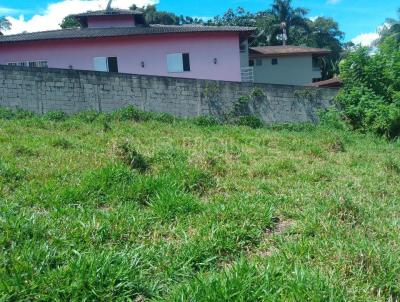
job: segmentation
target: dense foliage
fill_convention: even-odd
[[[321,17],[314,19],[310,19],[306,17],[308,10],[301,7],[297,8],[292,6],[292,1],[288,0],[275,0],[270,9],[253,13],[249,12],[242,8],[235,10],[230,9],[222,16],[216,16],[206,24],[215,25],[256,26],[257,32],[256,36],[251,42],[251,46],[278,45],[283,45],[283,32],[281,26],[285,22],[287,35],[287,44],[314,47],[325,48],[332,51],[331,55],[321,59],[320,64],[322,71],[322,79],[328,79],[338,73],[338,63],[342,56],[344,50],[342,41],[344,34],[339,28],[338,23],[331,18]]]
[[[381,26],[380,33],[381,38],[377,41],[383,41],[386,37],[391,37],[395,39],[399,42],[400,42],[400,9],[399,7],[397,14],[398,12],[398,19],[391,18],[387,19],[385,23]]]
[[[340,76],[344,83],[344,87],[340,92],[337,99],[343,110],[346,117],[354,129],[358,129],[364,131],[371,131],[389,138],[395,138],[400,136],[400,43],[393,37],[386,37],[378,47],[377,53],[372,56],[368,48],[361,47],[350,53],[346,59],[342,61],[340,67],[341,71]]]
[[[75,28],[80,28],[81,25],[75,17],[71,15],[69,15],[64,18],[61,23],[60,26],[62,29]]]

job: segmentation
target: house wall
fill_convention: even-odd
[[[326,108],[332,105],[332,101],[337,93],[337,89],[323,89],[307,88],[296,86],[201,80],[165,77],[83,71],[5,66],[0,66],[0,106],[16,109],[21,108],[42,114],[51,111],[61,110],[67,113],[74,113],[85,110],[96,110],[102,112],[109,112],[129,105],[133,105],[145,111],[164,112],[183,117],[193,117],[201,115],[210,115],[221,117],[229,113],[241,97],[253,95],[256,88],[258,97],[252,97],[248,103],[248,113],[258,116],[267,123],[308,122],[318,122],[318,110]]]
[[[303,85],[312,83],[313,78],[321,78],[321,71],[313,69],[312,55],[306,55],[304,56],[283,56],[275,57],[279,60],[277,65],[272,65],[271,61],[274,57],[261,57],[262,65],[260,66],[254,65],[255,82],[260,83],[282,84],[295,85]],[[256,58],[254,58],[254,62],[256,63]]]
[[[189,78],[236,81],[241,81],[240,66],[239,33],[197,33],[195,34],[154,35],[150,36],[122,37],[73,40],[44,41],[8,44],[0,44],[0,64],[6,64],[10,62],[31,61],[48,61],[49,68],[55,68],[87,70],[93,70],[93,57],[118,57],[119,72],[124,73],[165,76]],[[179,53],[190,53],[191,72],[168,73],[166,57],[167,53]],[[217,64],[214,64],[214,58],[217,58]],[[140,66],[143,60],[145,67]]]
[[[91,28],[101,28],[120,27],[130,27],[135,26],[135,20],[133,15],[129,16],[117,16],[113,15],[115,16],[96,16],[88,17],[88,27]]]

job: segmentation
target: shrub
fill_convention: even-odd
[[[262,128],[264,125],[263,121],[259,118],[255,116],[251,115],[247,115],[249,116],[242,116],[238,118],[236,124],[242,126],[247,126],[254,129]]]
[[[193,123],[199,126],[209,127],[210,126],[215,126],[219,124],[220,124],[218,120],[215,117],[211,116],[199,116],[193,119]]]
[[[145,121],[149,120],[149,114],[146,113],[138,110],[138,109],[131,105],[130,106],[118,110],[113,113],[112,116],[115,119],[119,121],[129,121],[129,120],[138,122],[141,121]]]
[[[341,90],[336,99],[353,128],[364,132],[370,131],[388,138],[393,139],[400,136],[400,43],[390,38],[385,40],[379,47],[377,55],[371,56],[367,48],[360,47],[349,55],[347,59],[341,62],[340,66],[342,79],[345,87]]]
[[[340,130],[347,130],[349,127],[342,112],[336,108],[329,108],[329,109],[319,112],[320,125],[325,126],[325,127]]]
[[[0,118],[3,119],[12,119],[14,116],[14,112],[11,110],[7,108],[1,107],[0,108]]]
[[[58,122],[65,121],[68,116],[65,112],[59,111],[53,111],[46,113],[44,116],[44,118],[49,120],[51,121]]]
[[[151,119],[157,121],[165,123],[173,123],[175,122],[177,118],[170,114],[166,113],[152,113],[150,116]]]
[[[75,118],[84,122],[91,123],[95,121],[99,117],[100,113],[94,110],[90,110],[86,111],[80,112],[74,115]]]
[[[14,111],[10,109],[2,107],[0,107],[0,119],[20,119],[31,118],[36,116],[36,114],[32,112],[18,108],[15,110]]]

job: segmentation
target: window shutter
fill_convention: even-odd
[[[183,67],[183,71],[190,71],[190,60],[189,53],[184,53],[183,55],[182,53]]]
[[[108,60],[108,71],[111,72],[118,72],[118,62],[117,57],[109,57]]]

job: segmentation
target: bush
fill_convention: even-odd
[[[50,120],[50,121],[59,122],[64,121],[66,120],[68,116],[65,112],[59,111],[53,111],[46,113],[44,116],[44,118]]]
[[[249,116],[242,116],[237,119],[236,124],[242,126],[247,126],[254,129],[258,129],[263,127],[264,125],[263,121],[259,118],[255,116],[251,115],[247,115]]]
[[[113,113],[112,116],[115,119],[119,121],[129,121],[129,120],[138,122],[141,121],[145,121],[149,120],[149,114],[145,112],[143,112],[139,110],[135,107],[131,105],[130,106],[118,110]]]
[[[152,113],[150,116],[151,119],[157,121],[165,123],[173,123],[175,122],[177,118],[170,114],[166,113]]]
[[[377,55],[371,56],[367,48],[360,47],[349,55],[347,59],[341,62],[340,66],[341,70],[341,77],[345,87],[341,90],[336,99],[353,128],[365,132],[370,131],[388,138],[393,139],[400,136],[400,47],[400,43],[390,38],[385,40],[379,47]]]
[[[331,108],[326,110],[319,113],[320,124],[325,127],[340,130],[347,130],[349,127],[342,112],[336,108]]]
[[[31,118],[36,116],[36,114],[32,112],[18,108],[15,110],[14,111],[10,109],[6,108],[0,107],[0,119],[20,119]]]
[[[90,111],[86,111],[80,112],[74,115],[75,118],[84,122],[91,123],[98,119],[100,113],[94,110],[88,110]]]
[[[11,119],[15,116],[14,115],[13,111],[7,108],[1,107],[0,110],[0,119]]]
[[[193,119],[193,123],[199,126],[209,127],[210,126],[215,126],[219,124],[220,124],[218,120],[215,117],[211,116],[199,116]]]

